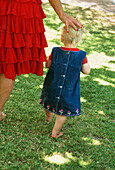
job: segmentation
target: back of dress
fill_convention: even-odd
[[[46,76],[46,78],[44,84],[43,91],[42,89],[41,101],[40,103],[49,111],[53,112],[57,114],[69,116],[77,116],[81,114],[80,99],[80,71],[82,66],[83,60],[84,60],[86,56],[86,52],[82,51],[83,50],[77,51],[68,51],[64,50],[59,47],[55,47],[52,51],[53,58],[52,60],[52,64]]]

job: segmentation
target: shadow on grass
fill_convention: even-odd
[[[43,77],[38,77],[34,75],[21,76],[16,79],[16,83],[12,94],[5,107],[7,111],[8,116],[0,125],[0,137],[1,147],[0,145],[2,160],[0,160],[0,168],[17,168],[21,167],[29,169],[29,167],[37,169],[38,167],[43,168],[53,168],[55,169],[60,167],[64,169],[71,166],[73,169],[78,166],[78,169],[83,168],[91,169],[92,168],[99,168],[106,169],[113,168],[112,161],[113,152],[112,147],[113,149],[114,115],[114,100],[115,100],[113,95],[115,91],[113,85],[114,71],[109,71],[105,67],[97,69],[92,69],[91,74],[85,77],[81,77],[81,98],[83,98],[82,105],[82,115],[74,119],[69,117],[63,129],[64,133],[64,136],[56,140],[52,139],[50,136],[54,123],[54,119],[48,125],[45,120],[45,115],[42,108],[39,104],[39,99],[43,82]],[[102,84],[107,81],[108,85]],[[61,163],[58,163],[60,159]],[[108,147],[110,148],[108,151]]]
[[[113,95],[115,92],[115,87],[114,78],[115,74],[113,71],[107,70],[104,66],[103,68],[95,69],[91,69],[91,71],[90,76],[84,77],[86,78],[81,78],[81,96],[86,100],[85,107],[92,109],[90,108],[92,108],[97,116],[99,115],[101,111],[105,114],[104,115],[108,117],[109,115],[109,119],[113,119],[114,117],[114,102],[115,98]],[[84,105],[83,103],[83,107],[84,109]],[[86,111],[84,110],[84,112],[88,112]]]

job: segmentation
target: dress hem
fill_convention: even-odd
[[[72,117],[76,116],[80,116],[81,114],[82,113],[72,115],[64,114],[63,115],[56,112],[53,112],[49,110],[40,103],[39,103],[42,107],[48,111],[57,115],[64,116],[72,116]]]

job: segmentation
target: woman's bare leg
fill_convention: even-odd
[[[0,120],[2,120],[6,115],[2,112],[5,104],[7,100],[8,99],[10,94],[11,94],[14,84],[14,80],[5,78],[4,74],[0,74]]]
[[[67,116],[65,116],[57,115],[54,127],[52,131],[52,135],[51,136],[55,138],[56,137],[62,136],[64,134],[61,132],[60,131],[62,128],[67,118]]]
[[[46,121],[49,122],[51,121],[54,115],[53,113],[48,111],[49,110],[44,109],[44,110],[46,114]]]

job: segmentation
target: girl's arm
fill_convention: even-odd
[[[65,24],[67,31],[68,33],[69,31],[69,24],[71,26],[76,30],[77,30],[77,26],[81,28],[82,28],[82,25],[79,21],[68,15],[64,12],[62,5],[60,0],[49,0],[49,1],[51,5],[54,9],[57,14],[62,22]]]
[[[83,74],[89,74],[90,72],[90,67],[88,63],[82,65],[82,69],[81,70]]]
[[[45,65],[47,67],[45,68],[50,68],[52,61],[53,60],[48,59]]]

